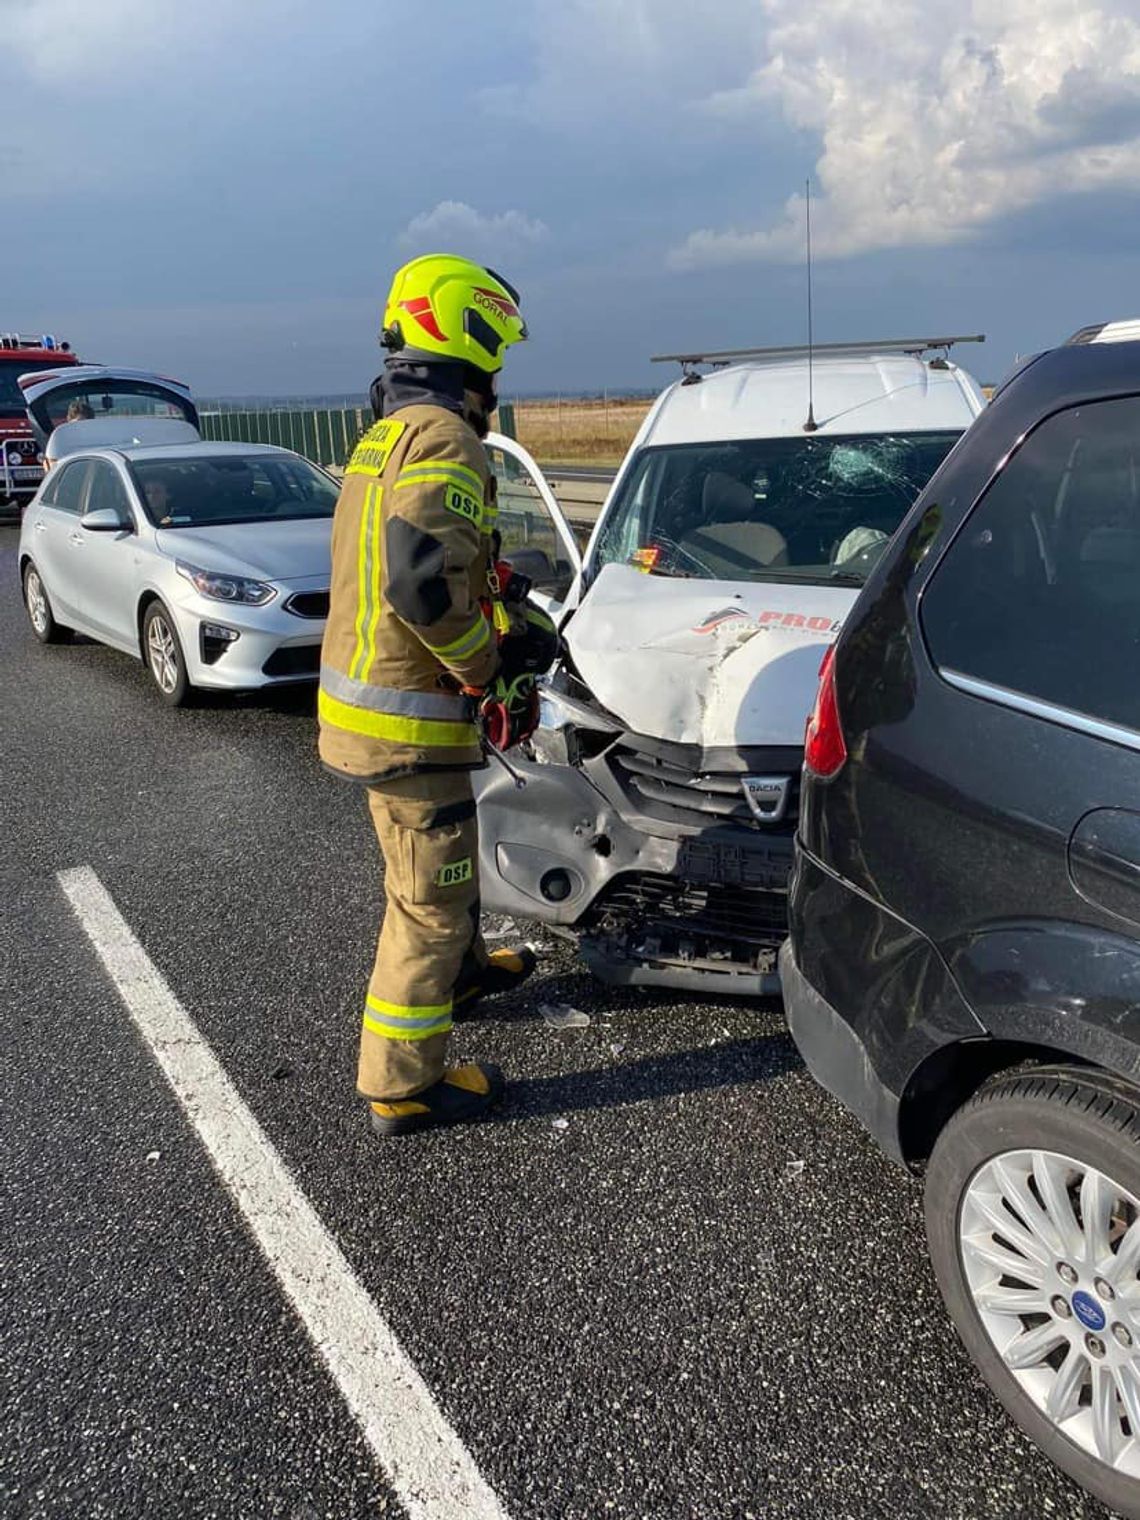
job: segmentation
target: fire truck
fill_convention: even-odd
[[[23,395],[17,382],[18,376],[38,372],[50,372],[79,363],[68,343],[59,341],[51,335],[31,336],[14,333],[0,333],[0,515],[16,516],[32,497],[43,477],[43,459],[26,412]]]

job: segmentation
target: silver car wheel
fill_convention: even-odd
[[[974,1173],[963,1199],[957,1227],[961,1260],[977,1314],[997,1353],[1030,1399],[1059,1432],[1096,1459],[1128,1477],[1140,1477],[1140,1200],[1107,1175],[1070,1157],[1048,1151],[1018,1150],[995,1156]]]
[[[49,623],[49,609],[42,582],[36,570],[32,568],[27,571],[25,582],[25,600],[30,619],[37,634],[42,637],[47,631]]]
[[[149,665],[155,680],[162,692],[167,695],[173,692],[179,680],[178,654],[173,634],[162,613],[154,613],[149,620],[147,635]]]

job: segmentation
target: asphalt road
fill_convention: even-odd
[[[562,943],[544,940],[541,977],[521,994],[457,1030],[458,1053],[501,1060],[515,1084],[502,1118],[474,1128],[383,1143],[372,1138],[352,1089],[356,1027],[382,901],[376,851],[361,798],[316,766],[311,693],[207,701],[181,713],[161,707],[141,666],[88,642],[44,650],[26,627],[15,582],[16,532],[0,528],[1,972],[6,1050],[0,1066],[0,1513],[7,1517],[357,1517],[404,1513],[94,953],[55,878],[62,869],[90,866],[200,1029],[513,1520],[805,1520],[1100,1517],[1106,1513],[1039,1458],[981,1385],[950,1329],[924,1256],[919,1184],[881,1158],[851,1119],[807,1078],[774,1006],[701,1005],[594,986]],[[592,1015],[589,1029],[557,1033],[537,1013],[542,1001],[570,1002]]]

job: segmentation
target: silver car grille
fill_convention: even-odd
[[[285,610],[300,618],[313,619],[324,619],[328,616],[330,601],[330,593],[328,589],[319,591],[293,593],[284,603]]]

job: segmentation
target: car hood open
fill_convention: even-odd
[[[309,581],[327,586],[331,577],[331,517],[246,523],[195,528],[158,528],[157,533],[159,547],[166,556],[215,572],[277,582]]]
[[[820,663],[859,593],[855,588],[772,582],[686,581],[648,575],[625,565],[606,565],[564,631],[576,669],[599,702],[634,733],[699,746],[799,746],[815,696]]]

